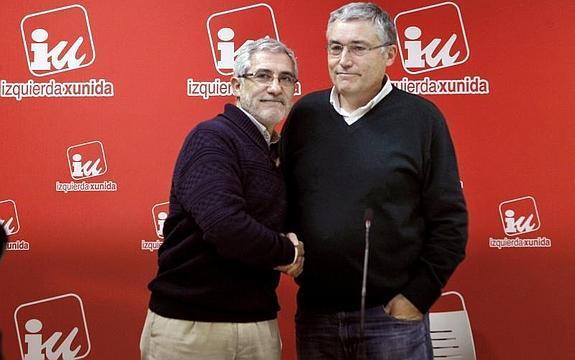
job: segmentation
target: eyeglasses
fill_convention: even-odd
[[[389,46],[394,44],[392,43],[387,43],[371,47],[368,47],[364,45],[358,44],[344,45],[336,42],[328,44],[327,48],[329,55],[334,56],[340,56],[343,52],[344,48],[347,48],[349,52],[357,56],[363,56],[372,50],[379,48]]]
[[[251,79],[256,82],[260,84],[268,86],[272,84],[276,76],[281,87],[285,88],[289,88],[293,87],[299,81],[295,76],[289,73],[280,73],[279,75],[275,75],[273,72],[266,70],[259,70],[254,73],[246,73],[237,77]]]

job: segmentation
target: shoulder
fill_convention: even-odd
[[[302,97],[292,108],[286,120],[286,125],[290,126],[295,123],[300,124],[305,123],[310,125],[315,124],[329,113],[331,105],[329,101],[330,91],[329,89],[327,90],[323,90],[310,93]]]
[[[296,103],[293,108],[296,109],[311,107],[316,107],[319,105],[329,105],[329,99],[331,88],[323,90],[312,92],[305,95],[299,100]]]
[[[212,118],[200,121],[195,127],[191,130],[190,135],[198,132],[208,132],[212,131],[225,133],[233,131],[236,127],[232,123],[237,122],[242,118],[247,118],[243,111],[234,105],[228,103],[224,107],[223,111]]]
[[[394,86],[392,93],[398,102],[404,103],[419,110],[424,110],[431,111],[435,112],[439,110],[435,104],[431,101],[418,95],[407,92],[398,88]]]
[[[213,118],[202,121],[195,126],[186,136],[183,147],[188,149],[193,148],[198,149],[205,146],[215,147],[228,146],[231,144],[234,132],[234,127],[231,125],[229,119],[220,114]]]
[[[404,115],[402,117],[408,117],[418,122],[431,123],[441,123],[445,121],[443,114],[437,106],[431,101],[418,95],[406,92],[394,86],[393,90],[390,94],[390,101],[393,107],[393,111]]]
[[[330,109],[331,105],[329,101],[330,89],[310,93],[302,97],[292,108],[282,128],[281,145],[286,151],[286,145],[289,141],[290,147],[296,142],[300,147],[302,143],[313,141],[319,136],[325,128],[325,122],[330,116]]]

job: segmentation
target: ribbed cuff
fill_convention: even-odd
[[[423,314],[427,313],[431,307],[441,294],[441,288],[438,283],[431,274],[426,273],[421,267],[414,275],[414,276],[406,286],[400,292]]]

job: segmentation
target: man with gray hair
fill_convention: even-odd
[[[227,104],[221,114],[196,126],[186,138],[175,166],[170,197],[170,209],[163,230],[165,240],[159,250],[159,270],[149,285],[152,294],[140,344],[142,360],[161,360],[198,359],[204,360],[237,359],[280,360],[281,344],[276,317],[279,307],[275,292],[281,272],[296,277],[302,272],[304,249],[294,233],[283,234],[285,227],[286,201],[284,182],[278,165],[276,147],[278,136],[274,128],[289,111],[297,80],[297,68],[293,52],[277,40],[266,38],[248,42],[241,47],[237,55],[231,85],[237,101],[235,105]]]
[[[464,256],[467,237],[467,212],[460,184],[454,148],[444,117],[431,102],[393,87],[385,69],[394,63],[397,53],[395,26],[385,11],[371,3],[351,3],[332,12],[327,27],[327,61],[333,88],[305,95],[293,108],[282,131],[280,152],[288,189],[289,227],[306,245],[306,268],[297,279],[299,285],[296,321],[296,340],[299,359],[353,359],[357,358],[398,360],[433,359],[427,312]]]

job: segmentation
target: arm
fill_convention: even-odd
[[[467,239],[467,213],[459,177],[455,153],[451,138],[443,116],[434,108],[434,120],[429,143],[421,194],[421,206],[426,228],[426,232],[422,250],[409,282],[400,292],[410,304],[406,304],[401,298],[395,300],[404,303],[401,305],[412,305],[422,313],[426,313],[440,295],[443,287],[458,265],[464,258]]]
[[[241,173],[237,156],[232,144],[216,131],[209,129],[196,129],[186,140],[177,162],[174,174],[174,186],[176,197],[186,211],[190,213],[204,234],[204,239],[214,245],[218,254],[225,258],[234,259],[256,266],[271,267],[292,263],[295,255],[294,245],[287,237],[271,230],[254,219],[245,209],[245,202],[241,180]]]

